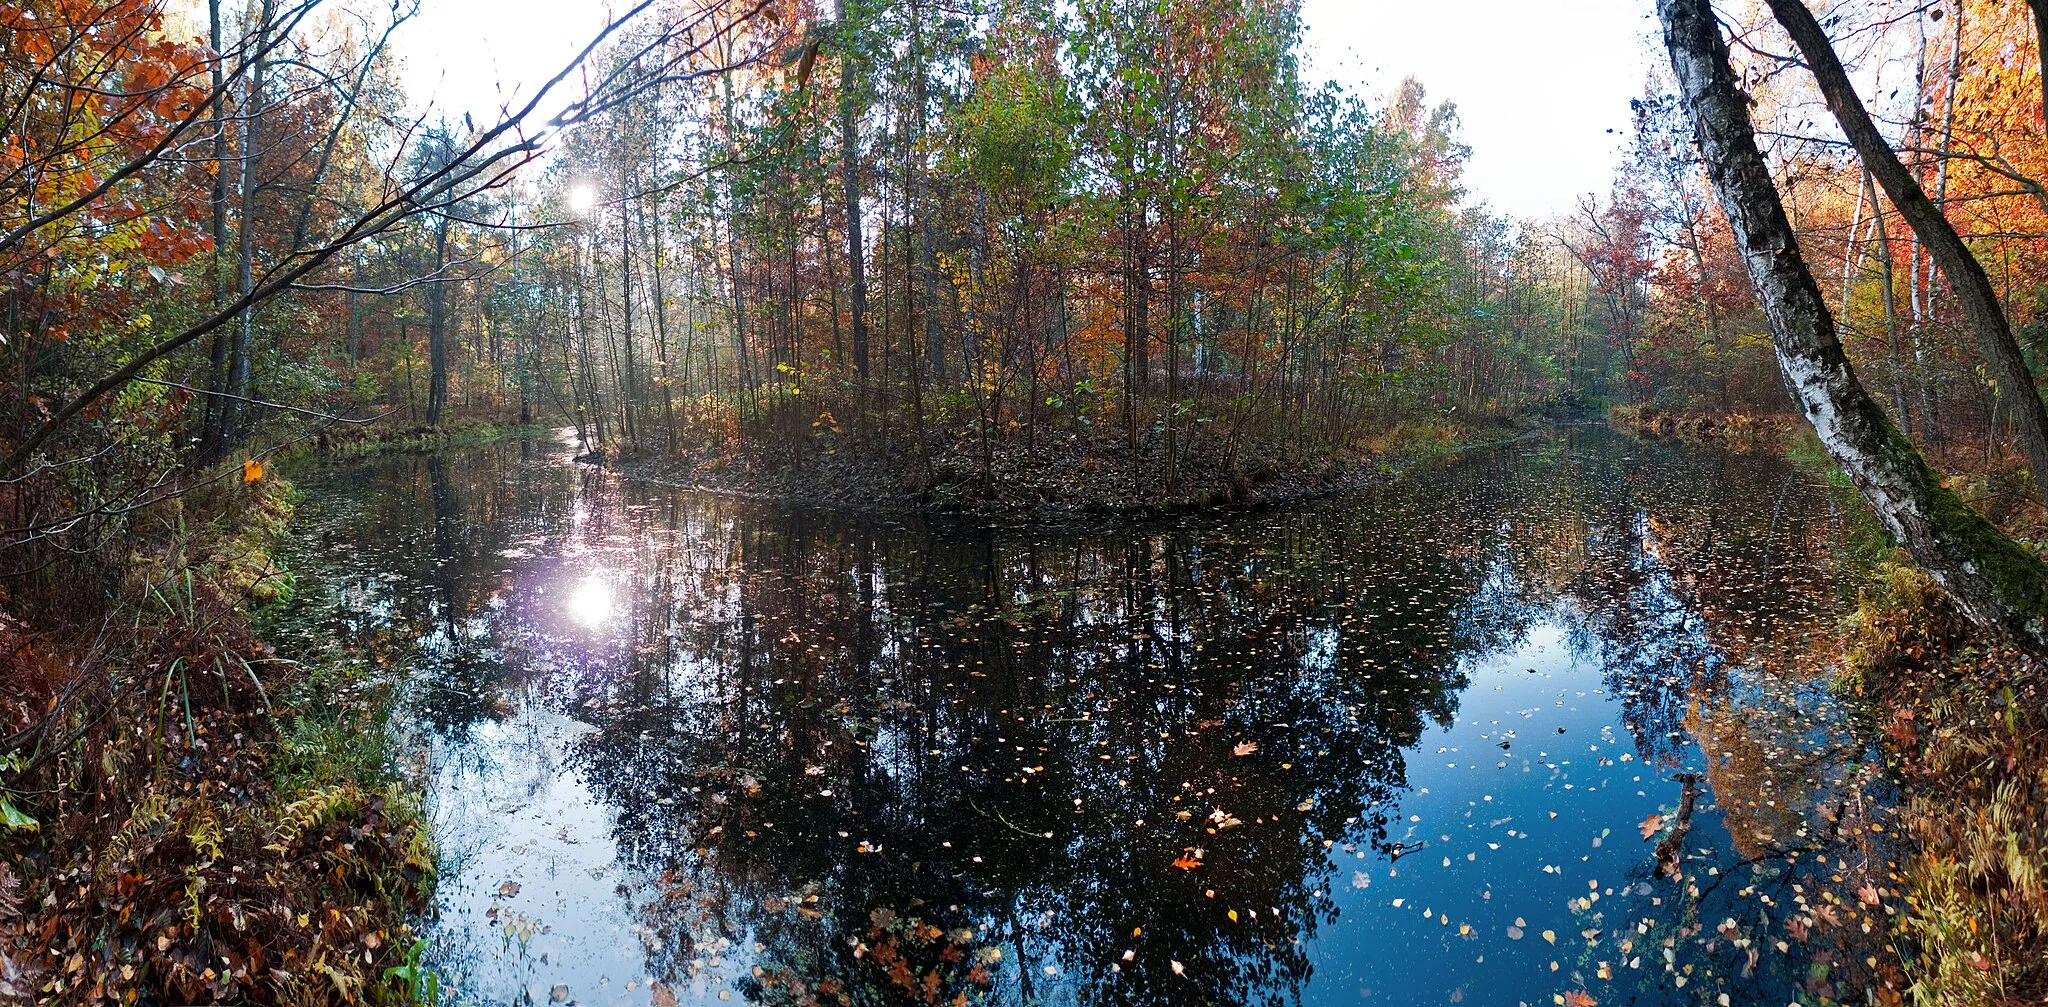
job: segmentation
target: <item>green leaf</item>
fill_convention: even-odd
[[[36,820],[17,809],[6,796],[0,794],[0,824],[10,829],[20,831],[31,831],[38,830],[40,826]]]

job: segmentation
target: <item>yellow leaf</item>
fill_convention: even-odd
[[[264,477],[264,467],[261,461],[252,457],[244,461],[242,468],[242,480],[245,484],[256,482]]]

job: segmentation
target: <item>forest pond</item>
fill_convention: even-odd
[[[1003,528],[794,510],[636,483],[571,461],[569,447],[546,438],[308,469],[283,649],[352,654],[392,670],[407,767],[425,782],[443,854],[437,913],[424,920],[447,1004],[683,1004],[1771,1004],[1861,995],[1888,921],[1857,895],[1859,879],[1886,861],[1890,794],[1877,748],[1825,665],[1872,545],[1863,511],[1825,476],[1772,457],[1634,440],[1582,427],[1424,467],[1374,489],[1286,508],[1149,523]]]

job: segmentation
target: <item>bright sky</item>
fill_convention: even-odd
[[[1539,217],[1570,210],[1579,194],[1606,190],[1617,147],[1629,126],[1628,100],[1641,93],[1651,51],[1646,41],[1655,24],[1649,0],[1304,0],[1309,76],[1335,80],[1383,97],[1411,72],[1423,82],[1432,101],[1453,100],[1461,112],[1465,142],[1475,149],[1466,180],[1472,199],[1518,217]],[[414,99],[434,98],[455,119],[464,110],[487,114],[499,104],[496,81],[532,89],[568,60],[604,23],[608,5],[598,0],[422,0],[420,16],[399,36]]]
[[[406,86],[416,104],[431,100],[453,120],[466,110],[475,114],[479,124],[511,98],[498,88],[518,89],[524,99],[575,56],[605,24],[616,5],[595,0],[420,0],[419,14],[400,30],[395,42],[406,65]],[[562,85],[576,91],[575,81]]]
[[[1629,100],[1642,94],[1652,52],[1647,42],[1657,23],[1649,0],[1304,0],[1309,74],[1386,96],[1410,73],[1422,82],[1432,102],[1450,100],[1459,108],[1465,142],[1474,149],[1465,180],[1472,199],[1521,218],[1570,211],[1580,193],[1606,192],[1617,151],[1631,124]]]

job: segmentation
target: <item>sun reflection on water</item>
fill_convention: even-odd
[[[573,619],[587,628],[596,629],[609,620],[614,613],[616,603],[615,590],[609,581],[599,574],[589,574],[572,591],[566,603],[567,611]]]

